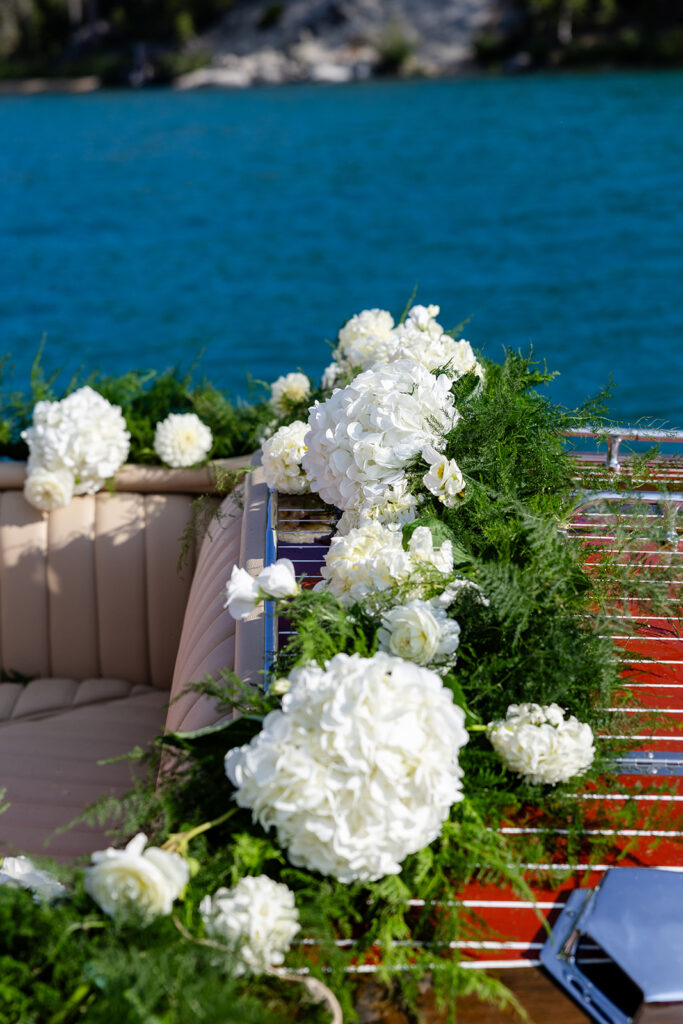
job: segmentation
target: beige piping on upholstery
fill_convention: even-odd
[[[169,469],[165,467],[130,464],[125,464],[114,477],[114,486],[117,491],[133,491],[143,493],[189,493],[198,494],[216,492],[216,477],[212,467],[215,466],[227,471],[234,471],[249,464],[251,456],[245,455],[226,459],[217,460],[205,467],[182,469]],[[23,488],[26,477],[26,463],[15,461],[0,462],[0,490],[19,490]]]

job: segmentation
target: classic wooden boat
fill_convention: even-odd
[[[184,691],[188,682],[232,667],[242,679],[259,684],[278,643],[286,639],[287,623],[277,622],[269,605],[237,623],[222,611],[221,593],[233,565],[238,564],[254,575],[277,557],[287,557],[314,583],[334,524],[313,499],[270,494],[259,466],[246,479],[243,503],[224,497],[218,518],[180,576],[176,572],[179,539],[189,521],[193,496],[213,489],[212,477],[202,471],[169,471],[127,466],[117,477],[115,491],[76,498],[70,507],[43,516],[22,500],[23,466],[0,465],[0,646],[3,680],[0,684],[0,774],[10,806],[0,818],[0,851],[70,858],[101,847],[102,833],[88,825],[56,832],[101,793],[121,794],[129,785],[128,763],[98,764],[151,740],[162,728],[194,730],[218,721],[214,702]],[[681,831],[658,833],[630,828],[615,833],[613,851],[602,863],[574,866],[560,885],[536,878],[543,865],[528,865],[535,905],[506,891],[475,883],[460,895],[501,937],[482,943],[463,943],[461,950],[473,969],[494,971],[510,986],[535,1021],[580,1022],[587,1016],[556,987],[539,965],[545,935],[538,911],[552,924],[575,888],[594,885],[613,863],[683,868]],[[637,735],[638,748],[622,765],[623,791],[608,797],[618,803],[643,774],[662,781],[662,792],[647,798],[674,804],[683,799],[680,716],[683,712],[683,644],[679,621],[658,622],[638,605],[639,636],[615,640],[626,645],[629,656],[623,673],[668,720],[657,735]],[[569,531],[574,540],[594,546],[596,561],[614,533],[614,502],[625,502],[624,491],[592,487],[596,474],[618,470],[621,439],[650,440],[653,432],[620,432],[611,437],[607,455],[577,454],[577,487],[585,492]],[[644,556],[666,564],[665,585],[678,586],[682,543],[671,532],[683,498],[683,469],[667,456],[651,465],[646,478],[631,483],[656,517],[668,507],[666,544]],[[362,965],[368,981],[359,1004],[365,1020],[399,1021],[402,1017],[372,987],[371,967]],[[495,1009],[464,1001],[458,1019],[487,1024],[511,1019]],[[425,992],[425,1020],[441,1018]],[[668,432],[657,441],[683,439]],[[559,865],[562,824],[557,822]]]

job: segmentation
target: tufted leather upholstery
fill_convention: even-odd
[[[0,788],[5,787],[10,809],[0,816],[0,854],[14,850],[66,858],[103,846],[101,831],[79,826],[58,836],[53,833],[104,792],[120,794],[130,786],[130,763],[96,764],[147,743],[163,729],[168,700],[181,692],[190,680],[235,664],[234,623],[222,609],[220,594],[241,551],[243,510],[229,497],[224,503],[224,517],[202,544],[193,586],[194,553],[181,574],[176,573],[180,538],[188,521],[193,492],[208,489],[207,473],[140,468],[126,467],[115,492],[76,498],[68,508],[44,515],[27,505],[20,490],[24,478],[14,465],[0,465],[0,664],[4,672],[34,677],[30,683],[0,682]],[[171,706],[168,728],[191,727],[195,719],[207,724],[217,717],[212,703],[190,694]]]

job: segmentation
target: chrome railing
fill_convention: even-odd
[[[607,447],[605,463],[612,471],[619,472],[622,464],[619,459],[620,447],[622,441],[664,443],[677,443],[683,445],[683,430],[670,430],[650,428],[626,427],[595,427],[590,426],[583,428],[575,428],[563,432],[566,437],[581,438],[606,441]]]

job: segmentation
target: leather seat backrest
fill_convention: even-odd
[[[193,551],[180,574],[176,571],[182,536],[190,517],[193,494],[115,492],[74,498],[68,508],[41,514],[26,503],[21,490],[0,490],[0,666],[5,673],[17,672],[29,677],[54,676],[78,679],[107,676],[169,689],[194,567]]]

